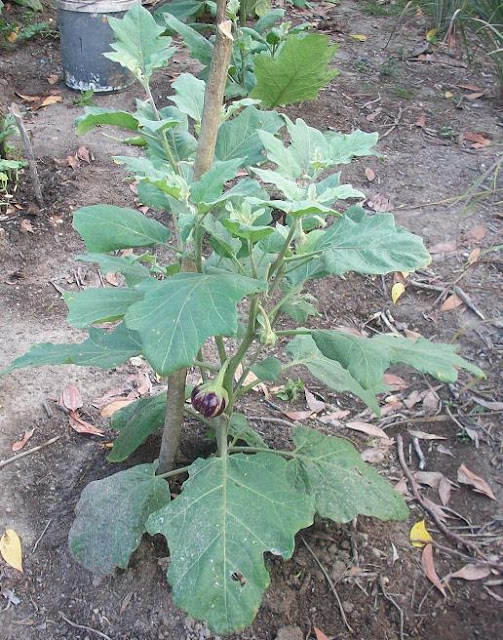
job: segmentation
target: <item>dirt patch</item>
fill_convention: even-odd
[[[290,117],[303,117],[309,124],[347,132],[356,127],[381,133],[380,157],[365,159],[344,168],[344,175],[373,202],[389,201],[398,223],[423,236],[434,253],[431,267],[410,277],[405,295],[395,307],[389,299],[393,278],[354,276],[313,283],[321,314],[315,323],[321,327],[347,326],[370,332],[415,331],[432,339],[458,342],[464,355],[483,368],[488,378],[474,386],[464,374],[457,385],[439,387],[436,409],[426,407],[423,399],[409,409],[403,403],[415,392],[428,392],[432,383],[419,374],[396,369],[408,387],[388,393],[387,405],[398,405],[380,423],[390,436],[405,435],[407,464],[416,472],[419,461],[406,428],[416,428],[446,439],[420,442],[428,471],[440,471],[454,483],[461,463],[488,481],[499,502],[495,502],[460,485],[454,490],[446,524],[459,534],[468,534],[488,556],[501,554],[503,453],[499,409],[491,403],[501,398],[501,255],[492,249],[501,243],[501,205],[488,180],[476,184],[501,153],[501,111],[494,99],[493,77],[467,69],[459,50],[436,48],[430,60],[409,56],[424,37],[424,18],[408,18],[392,33],[394,21],[365,12],[366,3],[347,2],[321,17],[313,10],[291,12],[294,20],[314,19],[341,47],[336,63],[342,72],[315,102],[287,110]],[[53,640],[93,638],[95,629],[115,640],[201,639],[213,637],[202,624],[190,620],[173,605],[164,575],[169,553],[162,539],[147,537],[133,557],[128,570],[98,582],[70,558],[66,543],[74,507],[84,486],[121,468],[108,465],[103,442],[112,439],[110,430],[103,439],[74,433],[54,401],[69,381],[81,389],[88,419],[106,430],[108,425],[92,402],[112,389],[132,390],[137,369],[130,363],[111,373],[72,367],[19,371],[1,381],[0,458],[12,456],[11,445],[25,429],[36,427],[29,446],[38,445],[59,434],[60,440],[39,452],[0,469],[0,528],[13,527],[22,537],[26,570],[22,576],[0,563],[2,639]],[[60,71],[57,42],[36,39],[1,55],[1,105],[25,95],[46,95],[55,87],[63,101],[25,115],[39,164],[47,210],[36,208],[28,175],[23,175],[15,200],[21,207],[0,218],[1,364],[5,364],[36,342],[78,340],[80,333],[67,327],[60,290],[100,284],[96,268],[73,259],[84,248],[70,225],[74,208],[100,202],[134,207],[134,194],[110,156],[124,153],[123,145],[97,131],[76,139],[72,123],[82,110],[74,104],[75,95],[61,84],[49,85],[46,78]],[[282,628],[281,637],[314,637],[313,626],[339,639],[381,640],[408,637],[460,640],[498,636],[502,595],[497,573],[477,582],[453,581],[445,599],[423,575],[420,551],[410,547],[409,526],[426,515],[412,502],[409,523],[385,524],[363,518],[344,527],[321,521],[298,537],[296,554],[288,563],[268,556],[271,584],[254,624],[233,640],[273,640]],[[277,446],[288,447],[290,430],[281,413],[256,394],[244,406],[263,436]],[[428,527],[439,545],[434,559],[440,577],[468,563],[428,518]],[[355,419],[369,419],[362,406],[347,394],[330,394],[311,380],[308,387]],[[189,460],[212,447],[203,428],[191,424],[182,449]],[[311,426],[349,438],[362,450],[378,443],[339,424],[324,425],[312,419]],[[139,92],[136,87],[119,94],[93,97],[98,106],[131,109]],[[445,286],[455,282],[470,299],[450,311],[442,311],[438,298]],[[379,467],[395,484],[404,477],[393,447],[384,451]],[[73,169],[63,161],[84,143],[94,159]],[[155,93],[162,106],[170,90],[171,70],[155,79]],[[153,460],[159,437],[154,435],[129,463]],[[492,144],[475,150],[465,134],[479,132]],[[486,94],[473,101],[460,85],[477,84]],[[326,575],[330,577],[353,635],[347,628]],[[422,495],[439,504],[437,490],[423,486]],[[175,71],[191,67],[184,55],[177,56]],[[460,199],[473,184],[477,198]],[[469,267],[468,258],[480,248],[480,258]],[[368,35],[364,43],[349,37],[351,33]],[[274,400],[281,410],[296,405]]]

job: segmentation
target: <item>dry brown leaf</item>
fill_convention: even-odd
[[[433,255],[443,253],[451,252],[456,251],[457,247],[456,243],[453,239],[453,241],[443,242],[436,243],[436,244],[429,248],[429,253]]]
[[[307,419],[313,415],[313,412],[310,410],[306,411],[301,411],[283,412],[283,414],[293,421],[295,422],[300,421]]]
[[[490,410],[497,411],[503,411],[503,402],[493,401],[487,401],[481,398],[474,396],[473,395],[473,400],[478,404],[481,406]]]
[[[77,158],[89,164],[91,163],[91,156],[90,152],[88,148],[84,146],[80,146],[77,151]]]
[[[450,500],[452,490],[452,486],[448,479],[444,477],[442,477],[439,482],[438,487],[438,492],[441,502],[443,506],[447,506]]]
[[[67,156],[64,162],[68,166],[75,170],[75,169],[79,167],[79,163],[76,153],[74,156],[70,155]]]
[[[70,411],[69,416],[69,424],[72,429],[78,433],[94,435],[104,437],[104,432],[93,425],[92,425],[81,418],[78,411]]]
[[[423,337],[421,333],[406,328],[404,331],[405,337],[415,341],[416,340]]]
[[[432,415],[437,413],[441,406],[441,402],[439,398],[435,392],[430,390],[424,395],[422,403],[422,408],[426,415]]]
[[[379,464],[383,462],[387,453],[392,445],[394,441],[391,439],[387,440],[380,440],[376,446],[365,449],[361,454],[362,459],[367,462],[374,464]]]
[[[366,203],[368,207],[376,212],[387,212],[391,211],[391,205],[389,199],[382,194],[378,193],[368,199]]]
[[[371,168],[367,167],[365,169],[365,175],[368,181],[371,182],[375,179],[375,173]]]
[[[463,83],[455,85],[459,88],[465,89],[469,91],[476,92],[481,91],[482,89],[476,85],[472,84],[464,83]]]
[[[366,116],[366,120],[370,122],[373,122],[377,116],[382,111],[382,107],[379,107]]]
[[[111,417],[114,413],[134,402],[134,399],[119,399],[121,400],[116,400],[107,405],[100,411],[100,415],[107,418]]]
[[[416,121],[415,124],[417,127],[424,128],[426,125],[426,116],[424,113],[420,115]]]
[[[386,373],[384,376],[384,380],[390,389],[397,391],[402,390],[408,387],[409,383],[402,378],[393,374]]]
[[[493,500],[497,500],[496,499],[491,489],[485,480],[470,470],[463,464],[458,468],[457,475],[457,480],[459,483],[471,486],[476,492],[481,493]]]
[[[119,283],[119,278],[117,273],[109,273],[105,274],[104,278],[106,282],[115,287],[119,286],[120,282]]]
[[[454,455],[450,449],[441,444],[439,446],[438,444],[437,450],[439,453],[453,457],[454,457]]]
[[[445,577],[449,579],[454,578],[462,579],[467,581],[471,581],[483,579],[491,575],[491,571],[489,567],[473,564],[469,564],[462,567],[462,568],[455,572]]]
[[[316,636],[316,640],[329,640],[328,636],[322,631],[318,628],[317,627],[313,627]]]
[[[449,517],[442,507],[429,499],[425,497],[423,497],[424,504],[426,508],[433,512],[440,521],[445,523]]]
[[[376,426],[369,423],[358,421],[350,421],[345,423],[345,427],[350,429],[364,433],[368,435],[385,439],[390,440],[389,436],[381,428]]]
[[[83,406],[83,401],[79,390],[76,386],[72,384],[68,384],[63,390],[60,397],[59,402],[60,405],[71,411],[75,411]]]
[[[33,435],[35,431],[35,428],[33,428],[29,430],[25,430],[22,436],[18,441],[14,442],[11,446],[11,450],[14,452],[21,450],[26,444],[28,441]]]
[[[61,102],[62,102],[62,96],[58,95],[50,95],[43,99],[43,100],[39,106],[36,108],[39,109]]]
[[[465,96],[465,99],[470,101],[474,101],[482,97],[487,93],[484,91],[481,91],[473,93],[470,94]]]
[[[20,230],[23,232],[35,233],[33,227],[31,223],[28,219],[22,219],[20,223]]]
[[[433,552],[433,544],[427,544],[424,548],[422,555],[421,561],[424,572],[426,576],[435,587],[441,592],[444,597],[447,597],[446,591],[439,578],[434,565]]]
[[[477,262],[479,257],[480,257],[481,252],[481,248],[475,248],[470,254],[467,261],[469,266]]]
[[[340,410],[338,411],[332,412],[323,416],[319,417],[319,419],[322,423],[327,424],[335,422],[338,422],[350,414],[350,410]]]
[[[454,293],[447,298],[443,303],[440,308],[441,311],[448,311],[453,310],[457,308],[463,304],[462,299],[458,295]]]
[[[473,143],[470,148],[479,149],[487,147],[491,145],[491,140],[484,136],[483,134],[475,132],[468,132],[463,134],[464,139]]]
[[[441,436],[437,436],[439,435],[423,432],[425,431],[409,429],[408,432],[409,430],[410,435],[419,439],[428,440],[445,440],[448,438]]]
[[[0,539],[0,554],[8,565],[22,573],[23,573],[22,560],[22,549],[21,542],[18,535],[14,529],[7,528]]]
[[[466,234],[465,238],[469,241],[474,242],[478,242],[482,240],[486,237],[487,233],[487,227],[483,225],[477,225],[469,230]]]
[[[15,92],[17,96],[21,98],[24,101],[30,103],[35,103],[40,101],[41,97],[39,96],[27,95],[16,92]]]
[[[381,408],[381,417],[385,417],[404,408],[404,404],[400,401],[394,400],[391,403],[387,397],[386,402],[390,402]]]
[[[50,74],[47,78],[47,82],[51,85],[52,85],[56,84],[59,80],[59,78],[60,78],[58,74]]]
[[[404,399],[404,403],[407,409],[412,409],[416,404],[422,400],[423,396],[423,394],[417,390],[413,390],[409,395],[408,397]]]
[[[441,472],[434,472],[418,471],[414,473],[414,477],[418,483],[429,486],[435,489],[437,489],[439,485],[440,481],[444,476]]]
[[[314,413],[319,413],[326,408],[326,403],[317,399],[306,387],[304,391],[305,394],[306,402],[309,409]]]

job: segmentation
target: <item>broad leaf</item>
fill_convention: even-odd
[[[97,107],[86,107],[84,110],[84,115],[80,116],[76,119],[76,132],[78,136],[83,135],[96,126],[103,125],[115,126],[129,130],[136,131],[139,126],[138,120],[131,114],[125,111],[108,109]]]
[[[364,462],[356,449],[345,439],[327,436],[309,428],[297,427],[293,429],[293,440],[296,446],[293,459],[288,462],[288,469],[291,479],[299,489],[303,489],[313,498],[316,510],[319,515],[340,523],[348,522],[358,515],[364,515],[376,517],[382,520],[403,520],[408,517],[409,511],[402,496],[368,464]]]
[[[96,253],[92,253],[79,256],[76,256],[76,260],[87,262],[93,262],[98,264],[101,272],[105,274],[114,273],[119,273],[123,275],[128,285],[132,287],[149,277],[150,273],[149,269],[142,265],[139,261],[133,260],[127,257],[114,256],[110,256],[106,254]]]
[[[169,13],[165,13],[164,16],[167,26],[173,31],[181,36],[185,45],[188,47],[193,57],[200,61],[204,65],[210,65],[213,54],[213,44],[203,36],[190,26],[185,24]]]
[[[61,344],[43,343],[32,346],[28,352],[14,360],[8,367],[0,371],[0,375],[4,375],[21,368],[51,365],[71,364],[81,366],[97,367],[106,369],[114,367],[141,353],[141,346],[137,334],[127,329],[124,324],[120,324],[114,331],[108,331],[101,329],[93,328],[89,329],[89,336],[84,342],[75,344]]]
[[[245,627],[251,623],[258,610],[262,596],[269,583],[270,577],[265,567],[263,555],[266,551],[288,558],[293,554],[295,532],[312,524],[313,509],[311,501],[303,493],[295,491],[286,480],[286,462],[276,455],[263,453],[254,455],[241,454],[204,460],[198,459],[191,465],[190,476],[177,499],[150,517],[146,526],[150,534],[162,533],[168,540],[171,558],[168,574],[174,602],[196,618],[205,620],[212,631],[220,635]]]
[[[182,73],[172,84],[173,89],[176,91],[176,95],[170,98],[182,112],[188,115],[197,125],[201,124],[204,102],[204,96],[206,84],[204,81],[196,78],[192,74]]]
[[[216,144],[215,155],[217,159],[223,161],[241,157],[245,166],[253,165],[265,161],[264,157],[261,153],[263,146],[259,136],[259,130],[265,131],[274,134],[285,124],[282,118],[275,112],[260,111],[253,106],[249,106],[236,117],[220,125]]]
[[[236,441],[244,441],[249,447],[267,448],[266,444],[260,435],[250,424],[244,415],[239,413],[233,413],[229,421],[228,432],[228,436]]]
[[[313,34],[302,37],[293,34],[287,37],[278,55],[274,59],[266,54],[260,54],[254,57],[254,68],[257,80],[256,86],[251,93],[250,97],[262,100],[265,106],[270,107],[282,106],[316,98],[320,89],[326,85],[338,74],[337,70],[327,67],[337,51],[337,46],[329,44],[328,37],[317,34]]]
[[[245,296],[263,289],[264,285],[256,280],[224,273],[212,274],[178,273],[166,281],[153,283],[145,295],[144,300],[131,306],[126,316],[126,324],[130,328],[138,331],[143,343],[143,353],[157,372],[161,375],[166,375],[192,363],[207,337],[221,335],[235,335],[237,328],[236,303]]]
[[[119,63],[131,71],[136,78],[144,83],[148,83],[154,70],[164,66],[175,51],[175,47],[171,47],[172,39],[163,35],[164,29],[157,25],[150,13],[139,4],[137,4],[127,11],[123,19],[109,17],[108,22],[114,33],[116,40],[111,46],[114,52],[103,54],[108,58]]]
[[[140,543],[148,516],[170,502],[170,491],[168,483],[155,475],[155,466],[151,464],[144,464],[122,471],[102,480],[94,481],[86,486],[76,507],[76,518],[69,532],[69,544],[71,553],[75,559],[87,569],[96,574],[103,575],[112,574],[116,568],[127,568],[131,556]]]
[[[375,413],[379,413],[379,406],[374,395],[386,389],[384,383],[371,389],[364,388],[352,374],[336,360],[332,360],[325,356],[318,348],[312,337],[308,335],[298,335],[288,344],[287,351],[294,360],[295,364],[305,366],[319,381],[338,392],[349,391],[363,400]]]
[[[83,239],[89,252],[106,253],[119,249],[152,246],[166,242],[170,234],[169,230],[163,225],[154,220],[148,218],[139,212],[132,209],[118,207],[110,205],[92,205],[80,209],[73,215],[73,226]]]
[[[223,161],[216,161],[210,169],[204,173],[200,180],[191,184],[191,201],[198,205],[204,203],[212,203],[221,197],[224,183],[235,177],[239,167],[242,163],[242,158]]]
[[[320,330],[311,332],[313,339],[324,356],[337,361],[355,377],[363,387],[370,389],[384,384],[383,374],[391,364],[400,363],[413,367],[422,373],[427,373],[443,382],[452,383],[456,381],[459,369],[463,368],[478,376],[485,376],[479,368],[457,355],[457,346],[452,344],[434,343],[422,338],[415,340],[389,335],[378,335],[371,338],[359,337],[345,332]]]
[[[251,367],[251,371],[261,380],[274,381],[280,377],[282,370],[282,364],[280,360],[274,357],[268,357]]]
[[[115,288],[92,288],[79,292],[72,292],[68,291],[63,293],[63,298],[69,310],[67,320],[73,327],[84,328],[94,323],[111,322],[122,318],[130,306],[143,298],[143,293],[133,289],[113,287]]]
[[[111,427],[120,433],[114,440],[112,450],[106,459],[110,462],[121,462],[125,460],[153,433],[164,424],[167,402],[166,392],[157,395],[139,399],[113,414],[111,421]]]

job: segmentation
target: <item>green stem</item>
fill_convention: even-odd
[[[229,394],[230,403],[231,409],[233,404],[233,394],[228,392],[232,391],[234,375],[237,368],[244,358],[250,346],[253,342],[255,338],[256,328],[256,321],[258,301],[258,295],[254,295],[251,300],[250,305],[248,326],[246,334],[234,356],[231,359],[230,364],[227,370],[227,374],[225,379],[224,386]]]
[[[228,452],[228,444],[227,439],[229,416],[224,413],[224,414],[215,419],[215,431],[217,443],[218,453],[219,457],[226,457]]]
[[[164,131],[160,131],[160,140],[164,150],[174,171],[178,174],[178,164],[173,154],[167,139]],[[146,93],[151,106],[155,116],[156,120],[160,122],[162,119],[160,114],[158,110],[149,85],[146,83],[142,83],[144,89]]]
[[[222,336],[215,336],[215,342],[217,347],[219,358],[222,365],[227,359],[227,355],[223,338]]]
[[[155,477],[162,478],[167,478],[182,474],[188,472],[190,466],[187,466],[172,470],[162,474],[159,474]]]
[[[186,414],[202,423],[211,428],[214,429],[215,425],[214,422],[206,418],[200,414],[190,407],[186,405],[183,410]]]
[[[237,447],[231,446],[228,450],[229,453],[270,453],[286,457],[293,458],[297,457],[296,453],[292,451],[281,450],[265,448],[255,447]]]
[[[202,360],[195,360],[193,364],[195,366],[196,366],[201,369],[202,368],[206,370],[214,372],[218,372],[221,368],[217,365],[213,365]]]
[[[272,277],[282,264],[285,256],[287,252],[292,240],[297,232],[299,222],[297,218],[296,218],[291,226],[288,234],[284,244],[281,249],[275,261],[271,266],[269,273],[269,277]]]
[[[307,335],[311,335],[312,331],[313,330],[305,329],[298,329],[296,330],[280,330],[276,332],[276,333],[278,337],[286,336]]]

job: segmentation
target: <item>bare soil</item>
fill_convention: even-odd
[[[324,327],[347,326],[371,332],[416,331],[429,338],[458,343],[463,355],[484,369],[488,379],[475,382],[463,373],[456,385],[445,386],[406,370],[395,370],[408,386],[383,396],[384,418],[375,420],[349,395],[331,393],[310,381],[309,388],[353,418],[381,425],[391,437],[403,435],[407,465],[415,473],[419,462],[408,427],[441,436],[446,440],[420,440],[428,471],[440,471],[455,484],[445,524],[455,533],[467,536],[496,566],[502,559],[503,505],[501,406],[501,253],[493,249],[502,243],[501,179],[496,171],[480,180],[500,156],[502,115],[492,74],[483,64],[468,69],[460,47],[435,44],[427,56],[412,56],[424,40],[428,21],[416,12],[402,17],[369,14],[369,3],[346,0],[338,6],[315,2],[312,9],[290,11],[293,21],[312,21],[341,46],[336,61],[341,73],[316,101],[288,109],[288,113],[322,129],[380,131],[379,158],[362,159],[343,169],[344,178],[368,194],[369,205],[387,200],[399,224],[421,235],[434,254],[431,268],[410,276],[405,295],[394,306],[390,295],[393,276],[332,278],[312,285],[322,315],[315,323]],[[26,449],[61,435],[55,444],[0,468],[0,532],[11,527],[21,536],[24,555],[24,575],[0,561],[0,640],[81,640],[99,637],[117,640],[205,639],[215,637],[173,605],[164,575],[168,552],[163,540],[146,537],[133,557],[128,570],[98,581],[70,558],[66,541],[76,502],[87,483],[118,470],[106,462],[106,446],[114,436],[92,402],[116,388],[124,396],[138,388],[138,366],[131,362],[111,372],[68,367],[18,371],[0,382],[0,459],[12,456],[11,446],[26,429],[36,428]],[[472,553],[439,532],[431,517],[412,499],[409,522],[388,524],[364,518],[342,527],[321,520],[298,537],[297,550],[290,562],[267,557],[272,580],[254,624],[233,640],[292,640],[315,637],[314,627],[337,639],[392,640],[407,638],[454,640],[497,638],[501,629],[503,593],[500,569],[477,581],[451,580],[445,599],[427,579],[421,565],[421,551],[410,546],[409,529],[424,517],[437,545],[434,562],[440,578],[474,561]],[[76,340],[81,334],[67,327],[60,291],[101,284],[96,267],[73,259],[84,247],[70,225],[75,208],[100,202],[135,207],[135,198],[123,171],[110,158],[125,151],[121,144],[97,131],[77,140],[72,124],[82,108],[73,104],[76,96],[60,82],[51,86],[46,79],[61,72],[57,40],[39,38],[0,52],[0,108],[14,101],[22,105],[37,158],[46,206],[38,209],[27,172],[22,175],[12,205],[0,215],[0,365],[4,365],[36,342]],[[62,388],[72,381],[82,392],[86,420],[106,430],[106,439],[75,433],[56,403]],[[277,445],[288,446],[289,426],[266,419],[285,417],[256,393],[244,407],[264,436]],[[160,105],[165,105],[173,75],[193,64],[180,52],[171,67],[157,76],[154,89]],[[310,426],[350,438],[363,451],[380,443],[337,422],[327,425],[310,419]],[[200,427],[189,424],[182,449],[188,460],[207,452],[211,446]],[[461,463],[486,480],[497,497],[495,501],[456,482]],[[140,89],[134,87],[119,94],[93,96],[97,106],[131,109]],[[395,484],[404,478],[394,446],[385,450],[378,468]],[[442,288],[456,282],[472,303],[442,311]],[[62,101],[37,110],[18,94],[48,96],[53,91]],[[154,459],[159,441],[156,435],[127,464]],[[73,168],[63,162],[84,144],[93,158]],[[413,391],[427,392],[434,386],[436,395],[409,408],[403,403]],[[422,485],[421,495],[439,505],[438,491]],[[272,399],[285,410],[304,409],[303,399],[292,404]],[[479,133],[489,144],[473,148],[472,133]],[[478,258],[470,267],[467,260],[475,249],[481,249]],[[471,198],[459,198],[473,187]],[[365,42],[350,36],[365,34]]]

